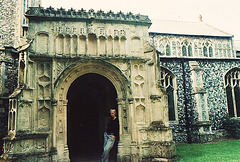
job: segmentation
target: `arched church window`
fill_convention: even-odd
[[[188,40],[186,40],[182,42],[182,56],[187,56],[192,57],[193,56],[192,53],[192,43],[187,41]]]
[[[166,91],[168,95],[168,109],[169,121],[175,121],[176,119],[176,114],[177,116],[176,109],[176,93],[175,78],[173,74],[168,70],[162,67],[161,66],[161,71],[160,78],[162,86]]]
[[[213,52],[212,43],[209,41],[205,41],[207,42],[203,43],[203,56],[206,57],[213,57]]]
[[[227,73],[225,77],[225,85],[227,97],[228,111],[230,117],[240,117],[240,69],[238,69],[234,68]]]
[[[8,127],[9,133],[15,131],[16,129],[16,116],[17,104],[17,100],[15,99],[10,99],[9,102],[9,112]]]
[[[163,39],[159,41],[159,49],[160,55],[165,56],[171,56],[171,50],[169,41],[167,39]]]
[[[226,42],[216,43],[215,46],[215,56],[218,57],[234,57],[234,55],[232,55],[232,50],[229,42],[225,41]]]
[[[23,9],[22,12],[23,10],[23,15],[26,13],[29,7],[29,0],[24,0],[23,3]],[[22,24],[25,25],[27,25],[28,24],[26,19],[24,15],[23,17],[23,21]]]

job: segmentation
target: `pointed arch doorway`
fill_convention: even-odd
[[[69,154],[71,161],[88,160],[95,160],[99,159],[103,150],[102,148],[103,144],[103,134],[106,129],[109,118],[110,120],[109,111],[112,108],[118,109],[116,98],[117,98],[117,93],[115,88],[111,82],[105,77],[101,75],[93,73],[89,73],[81,76],[74,81],[71,85],[68,91],[67,96],[68,101],[67,124],[68,140]]]

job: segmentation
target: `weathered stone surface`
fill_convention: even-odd
[[[19,55],[19,74],[18,81],[19,87],[11,96],[10,103],[9,120],[11,124],[9,128],[9,134],[5,141],[5,152],[10,160],[19,159],[23,160],[28,158],[36,160],[42,155],[42,160],[69,161],[68,132],[68,118],[67,113],[70,103],[68,103],[69,99],[68,92],[74,81],[86,74],[97,74],[103,76],[111,82],[116,90],[117,96],[117,104],[120,132],[119,131],[120,139],[118,145],[118,157],[120,161],[144,160],[144,158],[163,158],[170,159],[175,156],[175,145],[172,139],[172,133],[168,123],[168,111],[166,94],[157,86],[157,80],[158,68],[155,60],[156,54],[153,49],[151,51],[148,41],[148,28],[150,24],[150,20],[145,16],[128,14],[127,15],[89,11],[89,12],[82,11],[76,12],[72,10],[69,11],[38,8],[31,8],[27,15],[29,19],[29,33],[28,38],[30,41],[25,45],[18,49]],[[105,114],[105,110],[101,110],[100,113]]]

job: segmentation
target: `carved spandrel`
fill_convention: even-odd
[[[69,66],[73,63],[72,62],[66,61],[60,61],[56,62],[56,67],[55,78],[58,78],[63,71]]]

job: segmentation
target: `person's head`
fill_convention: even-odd
[[[116,117],[116,110],[114,109],[110,109],[110,114],[112,118]]]

